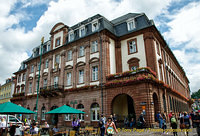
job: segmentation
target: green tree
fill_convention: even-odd
[[[199,99],[200,97],[200,88],[197,92],[193,92],[191,96],[191,98],[195,99]]]

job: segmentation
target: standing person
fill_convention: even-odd
[[[77,125],[78,125],[75,117],[72,122],[72,124],[73,130],[77,131]]]
[[[130,124],[130,128],[133,128],[135,126],[135,122],[136,123],[134,118],[131,118]]]
[[[200,136],[200,115],[198,114],[200,114],[197,110],[195,113],[197,114],[194,116],[194,121],[193,119],[194,125],[193,123],[194,127],[196,127],[196,129],[198,136]]]
[[[174,136],[178,136],[177,133],[177,119],[175,117],[174,113],[172,113],[172,116],[170,120],[170,123],[173,130],[173,134]]]
[[[20,136],[21,134],[21,132],[18,124],[16,124],[15,135],[16,136]]]
[[[4,118],[1,119],[1,124],[0,129],[1,127],[1,132],[3,135],[6,131],[5,132],[6,128],[6,122]]]
[[[143,129],[144,127],[145,122],[146,122],[143,115],[143,112],[142,112],[139,117],[138,122],[137,124],[139,129]]]
[[[10,131],[9,132],[10,136],[14,136],[16,131],[16,126],[11,123],[10,124]]]
[[[162,113],[163,122],[162,127],[164,133],[165,131],[165,130],[167,127],[166,122],[166,118],[165,113]]]
[[[180,129],[185,129],[184,118],[183,113],[181,113],[179,119],[180,117]]]
[[[192,123],[193,128],[194,127],[193,120],[194,120],[194,116],[195,116],[193,111],[191,111],[190,115]]]
[[[157,118],[159,122],[159,128],[162,128],[163,122],[163,118],[160,112],[160,110],[157,115]]]
[[[113,123],[114,121],[116,128],[117,126],[117,118],[115,112],[113,115]]]
[[[24,125],[24,123],[22,123],[22,124],[19,128],[22,136],[24,136],[24,132],[26,128]]]
[[[170,111],[169,115],[168,113],[169,121],[171,119],[172,115],[172,111]]]
[[[28,123],[28,124],[30,127],[32,123],[30,118],[29,117],[26,123]]]
[[[101,135],[102,136],[104,136],[105,130],[105,119],[102,113],[100,120],[99,119],[99,124]]]
[[[191,125],[190,126],[189,114],[188,116],[187,112],[185,112],[184,115],[183,119],[184,118],[185,129],[187,129],[186,132],[187,136],[188,136],[188,129],[189,129]]]
[[[118,133],[118,129],[117,131],[115,124],[112,120],[112,118],[108,118],[105,128],[105,134],[107,134],[109,136],[113,136],[115,130],[116,133]]]

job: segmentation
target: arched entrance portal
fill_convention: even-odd
[[[51,117],[51,121],[53,125],[57,125],[58,121],[58,114],[52,114]],[[58,106],[54,106],[56,105],[52,106],[50,110],[52,110],[58,108]]]
[[[157,120],[156,116],[159,110],[158,99],[157,94],[155,93],[153,93],[153,97],[154,109],[154,117],[156,122]]]
[[[113,115],[115,113],[117,115],[117,119],[120,124],[120,122],[123,123],[125,118],[129,120],[130,122],[131,118],[135,118],[134,119],[136,118],[135,113],[134,102],[132,98],[133,97],[128,96],[130,95],[125,94],[122,94],[118,95],[113,99],[112,104],[112,111]]]

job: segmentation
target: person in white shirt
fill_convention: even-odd
[[[6,132],[5,131],[6,125],[6,120],[5,122],[4,118],[1,119],[0,128],[2,129],[2,133]]]

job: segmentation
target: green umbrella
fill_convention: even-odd
[[[8,118],[8,114],[32,114],[36,113],[23,107],[17,105],[11,102],[5,102],[7,103],[0,104],[0,114],[7,114],[6,125],[7,128]]]
[[[5,102],[7,103],[0,104],[0,114],[33,114],[36,113],[23,107],[15,104],[11,102]]]
[[[85,112],[78,110],[68,106],[64,105],[60,107],[50,111],[45,114],[84,114]]]

